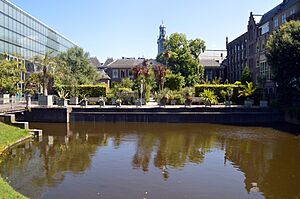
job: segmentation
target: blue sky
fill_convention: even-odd
[[[87,51],[93,56],[97,56],[102,62],[108,57],[120,58],[121,57],[138,57],[155,58],[157,53],[157,44],[158,28],[161,23],[162,19],[167,27],[167,35],[176,32],[185,33],[189,39],[198,38],[205,40],[208,49],[225,49],[225,39],[227,35],[230,41],[244,32],[245,33],[250,11],[257,14],[263,14],[278,4],[283,0],[211,0],[209,1],[199,0],[97,0],[10,0],[15,4],[76,43]]]

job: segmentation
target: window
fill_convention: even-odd
[[[124,78],[125,76],[125,71],[123,70],[121,70],[121,78]]]
[[[266,23],[261,26],[261,35],[262,35],[269,32],[269,22]]]
[[[285,12],[282,16],[282,23],[283,25],[286,21],[286,16]]]
[[[277,28],[279,24],[278,22],[278,18],[277,17],[274,21],[274,27]]]
[[[113,72],[113,78],[118,78],[118,69],[113,69],[112,74]]]
[[[295,13],[295,8],[292,8],[290,11],[290,15],[296,14]]]
[[[212,80],[213,78],[213,76],[212,78],[213,74],[212,70],[207,70],[207,78],[208,80]]]

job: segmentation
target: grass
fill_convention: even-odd
[[[16,142],[17,141],[28,136],[29,136],[28,132],[25,130],[7,125],[0,122],[0,153],[2,153],[5,147]],[[21,195],[21,194],[16,192],[10,185],[1,178],[0,179],[0,199],[11,199],[20,198],[24,199],[27,198]]]

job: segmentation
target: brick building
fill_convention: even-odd
[[[268,66],[265,54],[265,48],[267,40],[272,32],[276,30],[283,24],[290,20],[300,20],[300,0],[284,0],[283,2],[266,13],[262,15],[254,15],[251,11],[246,32],[237,38],[230,42],[228,42],[228,38],[226,39],[227,57],[227,63],[226,72],[228,80],[233,83],[240,80],[243,69],[247,64],[252,72],[254,83],[260,83],[263,79],[265,82],[265,87],[268,92],[273,92],[275,87],[274,82],[271,81],[271,68],[272,67]]]

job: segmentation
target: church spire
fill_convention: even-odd
[[[163,52],[165,51],[164,44],[165,39],[166,41],[166,26],[164,24],[162,19],[162,23],[159,27],[159,35],[157,43],[158,45],[158,55],[159,55]]]

